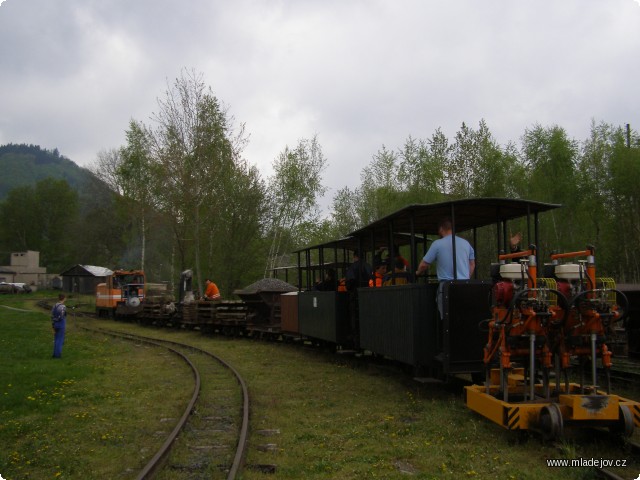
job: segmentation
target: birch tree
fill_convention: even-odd
[[[228,197],[223,193],[222,180],[232,178],[235,172],[234,161],[239,155],[232,142],[233,135],[230,118],[221,103],[205,85],[201,76],[192,71],[183,71],[182,76],[167,90],[165,98],[158,101],[160,109],[153,117],[157,127],[152,134],[152,147],[162,181],[157,191],[160,207],[174,220],[174,235],[181,259],[181,268],[186,268],[191,250],[198,285],[202,290],[204,278],[210,274],[203,271],[203,257],[206,253],[206,247],[211,237],[210,227],[217,224],[210,219],[223,212],[227,206]],[[242,146],[242,140],[235,143]]]
[[[155,178],[152,171],[152,164],[150,146],[150,135],[141,123],[131,120],[126,136],[127,142],[125,146],[120,149],[120,156],[121,160],[116,170],[124,197],[130,200],[131,213],[138,220],[140,240],[140,268],[145,271],[146,265],[146,252],[148,225],[148,217],[155,206],[152,180]]]
[[[325,188],[322,184],[322,173],[326,165],[326,161],[316,135],[310,139],[301,139],[295,148],[291,149],[287,146],[276,158],[273,165],[274,174],[268,181],[269,200],[270,212],[269,216],[271,220],[268,230],[270,241],[270,245],[267,262],[265,269],[265,278],[273,270],[282,251],[287,251],[293,245],[284,245],[283,240],[294,231],[296,226],[309,221],[315,221],[319,218],[318,198],[324,194]]]
[[[399,154],[398,181],[407,189],[408,199],[411,203],[426,203],[440,200],[446,190],[445,173],[451,149],[447,138],[439,128],[428,140],[414,139],[410,136],[400,150]]]

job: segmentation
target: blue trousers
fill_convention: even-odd
[[[61,358],[65,334],[65,328],[54,328],[54,341],[53,358]]]

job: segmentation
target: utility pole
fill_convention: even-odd
[[[631,133],[630,124],[628,123],[627,122],[626,127],[627,146],[629,149],[631,146]]]

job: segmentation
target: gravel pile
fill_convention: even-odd
[[[278,279],[272,278],[263,278],[246,287],[243,289],[234,291],[233,294],[254,294],[262,292],[288,292],[297,291],[297,288],[288,283]]]

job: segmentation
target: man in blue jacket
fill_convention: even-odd
[[[62,348],[64,341],[66,326],[66,307],[64,303],[67,296],[61,293],[58,298],[59,300],[52,309],[51,314],[52,325],[54,333],[54,343],[53,358],[61,358],[62,352]]]

